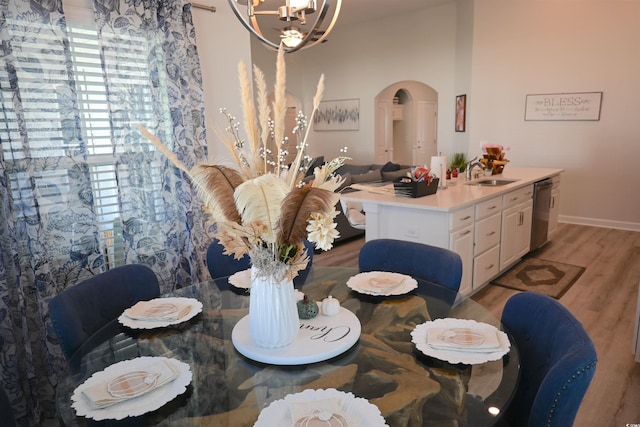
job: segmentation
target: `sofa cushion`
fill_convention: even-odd
[[[407,176],[407,173],[409,173],[411,169],[410,168],[406,168],[404,169],[400,169],[396,171],[392,171],[388,172],[383,171],[381,172],[382,180],[385,181],[393,181],[401,177]]]
[[[351,180],[353,184],[363,183],[370,182],[379,181],[382,179],[380,170],[373,170],[366,173],[360,174],[351,174]]]
[[[345,173],[349,173],[352,175],[358,175],[367,173],[375,169],[380,169],[380,166],[375,165],[371,164],[363,164],[359,165],[353,164],[344,164],[336,170],[336,174],[344,175]]]
[[[338,187],[336,191],[340,191],[348,187],[352,184],[352,177],[350,173],[346,173],[346,174],[341,175],[344,180],[342,184]]]

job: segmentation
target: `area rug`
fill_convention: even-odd
[[[575,283],[585,270],[583,267],[546,260],[528,256],[505,273],[492,281],[493,284],[512,289],[523,291],[533,291],[545,294],[554,298],[558,299]]]

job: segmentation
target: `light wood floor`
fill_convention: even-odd
[[[640,364],[635,363],[632,351],[632,339],[640,279],[640,233],[627,231],[567,224],[561,224],[553,240],[535,253],[535,257],[587,267],[585,271],[575,284],[559,300],[582,322],[595,344],[599,360],[594,378],[580,408],[574,425],[588,427],[618,427],[633,423],[640,423]],[[346,266],[357,267],[359,250],[365,239],[357,239],[339,245],[327,252],[314,255],[313,265]],[[507,299],[517,291],[490,285],[472,296],[499,317]]]

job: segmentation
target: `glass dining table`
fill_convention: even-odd
[[[321,301],[330,295],[355,314],[361,325],[360,337],[352,347],[340,354],[323,361],[293,365],[261,363],[248,358],[237,351],[232,341],[233,327],[249,313],[249,291],[229,285],[228,278],[219,278],[176,290],[164,296],[196,298],[204,305],[202,312],[186,322],[169,327],[139,330],[126,327],[114,320],[89,339],[69,361],[69,368],[61,375],[56,394],[58,418],[66,426],[102,425],[165,426],[253,426],[262,410],[275,401],[307,389],[336,389],[365,399],[377,406],[389,426],[487,426],[495,424],[510,401],[518,383],[519,367],[518,349],[512,339],[509,351],[498,360],[474,364],[451,363],[423,354],[412,341],[411,333],[418,324],[441,318],[473,319],[502,329],[499,319],[475,301],[443,287],[418,280],[418,287],[407,294],[392,296],[373,296],[356,292],[346,285],[347,280],[359,272],[353,268],[313,266],[304,285],[299,289],[311,299]],[[96,421],[76,415],[71,398],[73,391],[89,377],[115,363],[142,356],[160,356],[174,358],[188,364],[192,373],[192,379],[185,392],[157,409],[139,416],[115,420]]]

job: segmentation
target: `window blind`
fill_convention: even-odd
[[[154,99],[151,92],[147,41],[135,33],[126,36],[102,34],[99,41],[97,29],[89,25],[70,22],[67,26],[73,81],[71,85],[64,54],[63,34],[55,34],[42,44],[32,33],[38,24],[8,21],[6,26],[11,34],[11,53],[14,57],[15,69],[0,69],[0,95],[3,99],[3,123],[0,127],[0,141],[4,167],[10,180],[13,203],[18,206],[17,215],[24,220],[39,214],[38,209],[60,202],[71,191],[69,175],[80,164],[86,165],[91,185],[96,224],[74,223],[72,233],[86,239],[97,226],[96,247],[103,253],[107,269],[124,263],[123,223],[128,217],[145,218],[146,226],[128,230],[136,253],[147,255],[160,250],[147,235],[160,232],[154,228],[164,218],[165,208],[162,198],[162,164],[153,154],[156,150],[154,145],[143,137],[131,138],[131,128],[140,123],[148,127],[155,122]],[[12,96],[16,87],[20,95],[21,113],[17,113],[5,99]],[[37,161],[35,170],[26,170],[26,159]],[[52,27],[36,28],[43,34],[51,34]],[[135,163],[137,153],[145,153],[143,162]],[[69,100],[75,101],[77,109],[69,108]],[[47,167],[46,163],[56,161],[58,167]],[[50,46],[60,40],[55,50]],[[136,192],[135,199],[126,195]],[[128,114],[119,114],[119,108]],[[59,197],[47,197],[56,193]]]

